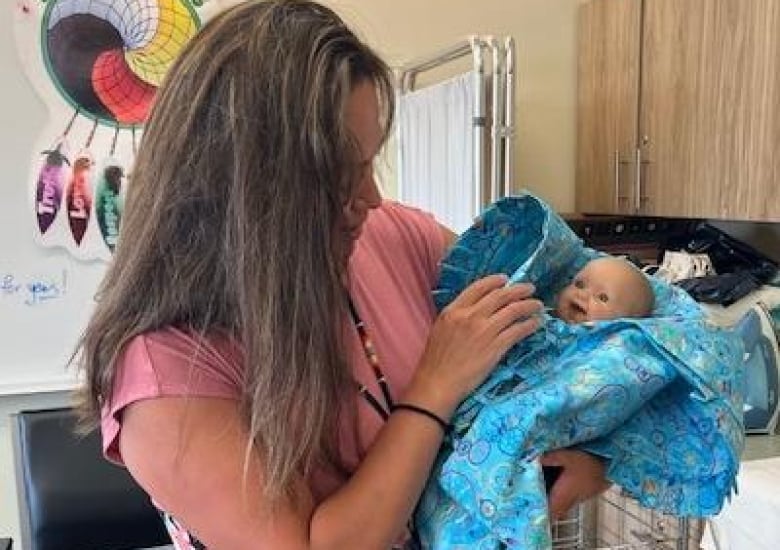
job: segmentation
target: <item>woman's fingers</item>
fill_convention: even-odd
[[[530,298],[535,290],[532,284],[518,284],[493,290],[472,306],[477,315],[482,315],[492,327],[490,331],[495,335],[497,348],[501,356],[516,342],[523,339],[538,329],[540,324],[537,315],[544,307],[541,301]]]
[[[434,324],[418,372],[421,379],[436,379],[440,393],[444,389],[459,400],[480,384],[510,347],[539,328],[539,320],[536,315],[542,308],[541,302],[530,298],[534,290],[533,285],[523,284],[506,286],[507,278],[503,275],[492,275],[474,282],[443,310]]]
[[[536,316],[543,311],[544,306],[541,301],[533,299],[524,298],[517,300],[509,301],[496,311],[492,316],[500,331],[516,322],[525,320]]]
[[[473,306],[479,308],[489,315],[502,309],[511,304],[531,298],[535,291],[534,285],[526,283],[521,283],[496,289],[488,293]]]
[[[502,274],[493,274],[480,279],[471,284],[458,295],[452,303],[458,307],[468,307],[477,303],[493,291],[504,288],[508,279],[506,275]]]
[[[540,326],[540,321],[538,317],[530,317],[521,321],[517,321],[512,323],[499,334],[496,340],[499,347],[499,358],[505,354],[514,344],[526,338],[535,332]]]

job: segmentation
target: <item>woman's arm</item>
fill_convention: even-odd
[[[603,461],[598,458],[583,451],[568,449],[560,449],[544,454],[541,459],[542,465],[561,467],[562,471],[553,485],[548,497],[550,514],[553,519],[560,519],[574,506],[605,491],[611,484],[605,479],[605,467]]]
[[[419,415],[396,413],[392,415],[360,467],[347,484],[316,508],[309,490],[302,479],[295,488],[293,497],[281,501],[275,509],[263,503],[261,458],[253,454],[245,475],[243,462],[248,437],[241,420],[237,401],[216,398],[162,398],[136,402],[125,410],[120,446],[127,467],[159,506],[173,515],[209,548],[252,549],[263,548],[294,549],[323,548],[343,549],[347,548],[386,549],[402,531],[422,489],[441,441],[441,429],[432,421]]]
[[[136,402],[125,409],[119,449],[131,473],[162,508],[171,513],[210,548],[335,548],[387,548],[403,529],[424,486],[442,439],[441,427],[426,416],[403,410],[393,413],[355,473],[344,486],[316,507],[303,480],[294,487],[290,497],[272,506],[262,500],[262,457],[252,454],[246,471],[243,466],[248,437],[236,401],[192,397],[188,398],[161,398]],[[534,289],[525,285],[506,287],[504,276],[490,276],[473,283],[443,311],[434,325],[413,380],[400,400],[429,409],[447,420],[461,399],[483,380],[510,346],[535,330],[539,323],[533,315],[542,305],[529,298]]]
[[[251,455],[246,472],[244,466],[248,437],[241,418],[237,401],[227,399],[192,397],[165,398],[136,401],[124,409],[119,444],[122,457],[129,471],[151,497],[156,505],[170,513],[209,548],[308,548],[306,517],[312,512],[311,497],[303,484],[295,489],[296,500],[286,499],[272,515],[270,507],[261,505],[262,479],[259,456]]]

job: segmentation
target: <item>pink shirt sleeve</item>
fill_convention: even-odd
[[[161,397],[201,396],[239,399],[242,378],[241,355],[238,345],[224,335],[199,336],[173,327],[137,336],[130,341],[118,359],[113,397],[104,405],[101,422],[104,454],[113,461],[123,463],[117,447],[123,409],[128,405],[139,400]]]

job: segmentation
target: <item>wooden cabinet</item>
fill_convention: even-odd
[[[589,1],[580,7],[578,82],[578,94],[577,210],[586,213],[633,213],[633,195],[628,173],[634,153],[638,133],[637,122],[639,91],[641,1],[635,0]]]
[[[591,0],[580,7],[578,87],[577,209],[587,213],[624,213],[661,216],[780,221],[780,9],[778,0]]]

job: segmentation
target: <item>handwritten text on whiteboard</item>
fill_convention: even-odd
[[[38,306],[63,297],[67,291],[67,271],[63,270],[60,277],[35,277],[21,278],[12,273],[0,273],[0,303],[10,300],[18,300],[28,306]]]

